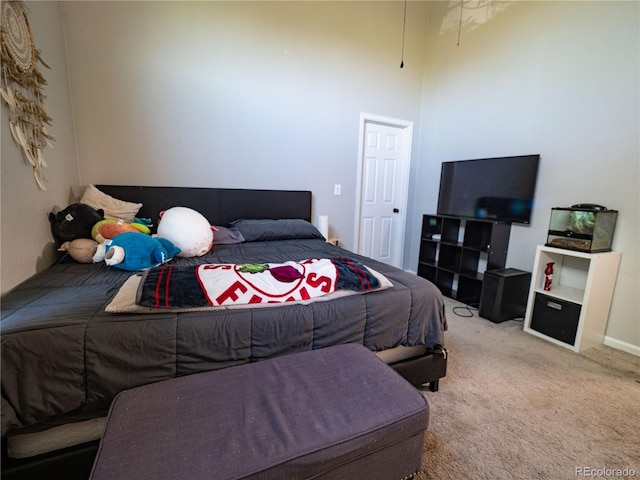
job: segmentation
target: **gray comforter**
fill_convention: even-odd
[[[87,416],[107,410],[113,397],[121,390],[182,375],[231,366],[275,356],[346,343],[360,343],[374,351],[405,345],[443,346],[446,323],[442,296],[435,286],[420,277],[357,255],[319,240],[285,240],[218,246],[205,257],[173,260],[178,264],[208,263],[280,262],[311,258],[347,256],[353,258],[385,275],[395,285],[391,289],[305,305],[287,305],[264,308],[152,314],[114,314],[105,312],[105,307],[131,273],[100,264],[84,265],[68,260],[59,263],[25,282],[2,298],[1,340],[2,344],[2,437],[16,429],[54,424],[74,416]]]

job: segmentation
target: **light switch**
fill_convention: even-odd
[[[338,196],[341,195],[341,185],[339,184],[335,184],[334,187],[334,195]]]

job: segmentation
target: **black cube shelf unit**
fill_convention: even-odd
[[[438,215],[423,215],[419,260],[417,274],[436,285],[444,295],[472,306],[478,306],[480,302],[484,270],[501,269],[505,267],[511,227],[509,223],[488,220],[468,219]]]

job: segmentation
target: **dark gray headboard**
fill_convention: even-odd
[[[270,190],[171,187],[141,186],[95,185],[99,190],[121,200],[144,204],[137,216],[141,218],[150,218],[155,225],[158,221],[160,212],[176,206],[189,207],[204,215],[212,225],[226,226],[231,221],[242,218],[249,219],[303,219],[311,222],[312,196],[311,191]]]

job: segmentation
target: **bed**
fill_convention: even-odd
[[[360,343],[375,352],[414,385],[437,390],[439,381],[446,373],[446,353],[443,336],[447,327],[442,295],[434,285],[420,277],[358,255],[327,242],[312,225],[312,193],[307,191],[290,191],[98,185],[98,190],[122,201],[143,204],[136,216],[157,221],[160,212],[174,206],[186,206],[203,214],[212,225],[225,226],[236,220],[264,220],[277,226],[264,236],[251,221],[243,241],[215,245],[205,257],[173,258],[170,265],[190,267],[200,264],[279,263],[315,259],[347,259],[364,265],[391,283],[391,287],[370,292],[308,302],[255,307],[142,312],[126,310],[112,313],[115,298],[136,274],[99,264],[81,264],[66,256],[56,264],[21,284],[2,298],[2,398],[3,478],[37,478],[40,473],[48,478],[63,478],[85,478],[111,401],[119,391],[169,378],[238,365],[277,356],[346,343]]]

